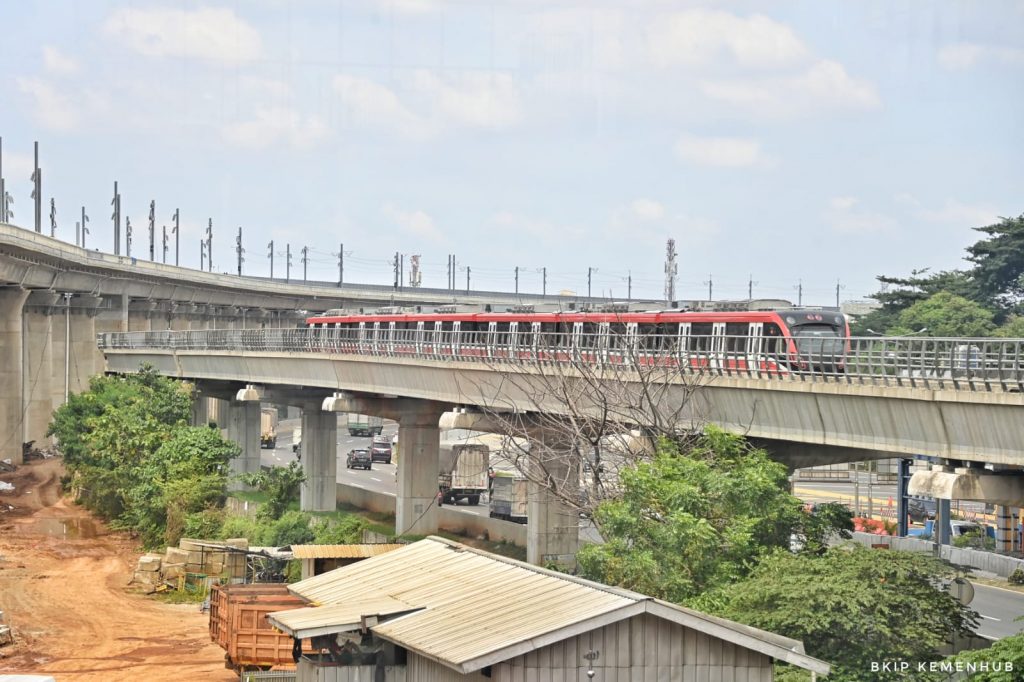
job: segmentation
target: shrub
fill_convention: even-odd
[[[1017,568],[1012,572],[1008,578],[1009,584],[1024,585],[1024,568]]]

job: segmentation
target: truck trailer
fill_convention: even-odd
[[[362,436],[367,437],[381,434],[383,427],[383,419],[380,417],[350,413],[347,416],[347,429],[350,436]]]
[[[439,487],[442,503],[454,504],[463,498],[471,505],[479,504],[480,496],[488,491],[489,448],[485,445],[460,443],[442,443],[439,449]]]
[[[528,482],[526,478],[506,476],[496,476],[493,480],[489,501],[490,505],[490,517],[522,524],[527,523],[528,510]]]
[[[277,440],[277,435],[276,430],[278,422],[278,412],[276,408],[261,408],[261,448],[267,448],[272,449],[276,448]]]

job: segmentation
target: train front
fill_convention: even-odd
[[[791,340],[790,352],[799,371],[807,371],[817,373],[845,373],[846,356],[849,351],[849,327],[847,318],[842,313],[820,310],[799,310],[779,311],[780,317],[785,324]]]

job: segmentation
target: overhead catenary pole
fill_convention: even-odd
[[[83,248],[85,248],[85,235],[89,233],[89,231],[86,225],[90,218],[86,214],[85,208],[83,205],[81,208],[81,233],[80,231],[81,239],[79,245]]]
[[[126,217],[126,226],[125,230],[126,240],[126,256],[130,258],[131,256],[131,251],[133,230],[130,221],[130,217]]]
[[[665,279],[664,295],[666,303],[670,304],[676,300],[675,282],[678,271],[677,256],[675,240],[671,238],[667,240],[666,249],[666,259],[664,267]]]
[[[754,281],[751,274],[748,279],[748,300],[753,301],[753,287],[759,283]]]
[[[174,224],[172,232],[175,236],[175,266],[179,266],[180,242],[180,209],[176,208],[173,216]]]
[[[163,224],[162,229],[162,263],[166,264],[167,260],[167,254],[169,250],[168,241],[167,226]]]
[[[80,222],[76,220],[75,242],[76,247],[79,246],[80,240]]]
[[[627,275],[627,301],[631,300],[632,280],[631,273],[631,269]]]
[[[206,244],[206,241],[203,239],[200,240],[201,246],[201,259],[200,270],[203,271],[205,270]]]
[[[303,281],[306,282],[307,280],[308,254],[308,246],[304,246],[301,250],[302,256],[301,260],[303,264]]]
[[[399,285],[399,273],[400,269],[399,252],[396,251],[394,255],[392,263],[393,273],[393,288],[398,291]]]
[[[344,278],[344,244],[339,242],[339,250],[338,254],[339,262],[339,274],[338,283],[340,287],[343,284]]]
[[[546,296],[546,283],[547,281],[546,266],[541,269],[542,275],[542,296]]]
[[[466,290],[467,296],[470,292],[471,288],[470,286],[471,270],[470,266],[466,266]]]
[[[212,218],[208,218],[207,237],[207,245],[206,249],[207,255],[207,270],[211,273],[213,269],[212,254],[212,238],[213,234],[212,229]]]
[[[268,244],[268,256],[270,263],[270,278],[272,281],[274,274],[273,272],[274,268],[274,242],[272,239]]]
[[[149,210],[149,217],[148,231],[149,237],[149,257],[150,261],[155,261],[155,200],[151,200]]]
[[[587,297],[591,299],[592,285],[592,274],[595,269],[596,268],[588,267],[587,280]]]
[[[519,266],[515,266],[515,294],[517,294],[518,296],[519,290]]]
[[[242,245],[242,229],[239,225],[236,241],[237,269],[237,273],[240,277],[242,274],[242,265],[244,261],[243,254],[245,250]]]
[[[286,243],[286,282],[290,282],[290,269],[292,261],[290,249],[290,243]]]
[[[795,288],[798,293],[798,306],[802,306],[802,290],[803,292],[802,283],[802,279],[798,279],[798,284]]]
[[[399,284],[400,288],[404,288],[405,281],[404,262],[404,254],[400,255],[399,280]]]
[[[114,233],[114,251],[115,255],[120,255],[120,205],[118,187],[118,182],[114,181],[114,192],[111,204],[113,211],[111,218],[113,223]]]
[[[704,283],[708,285],[708,301],[713,301],[713,274],[709,272],[709,279]]]
[[[50,215],[51,237],[55,237],[56,227],[56,216],[55,199],[51,196],[50,207]]]
[[[34,170],[31,177],[33,184],[33,190],[31,196],[34,200],[35,220],[34,224],[36,233],[41,233],[42,207],[42,189],[41,170],[39,166],[39,144],[37,140],[34,143]]]

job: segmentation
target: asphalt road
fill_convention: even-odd
[[[1024,614],[1024,593],[980,584],[974,583],[975,595],[970,607],[981,613],[978,632],[983,637],[994,640],[1013,635],[1024,631],[1024,620],[1014,620]]]

